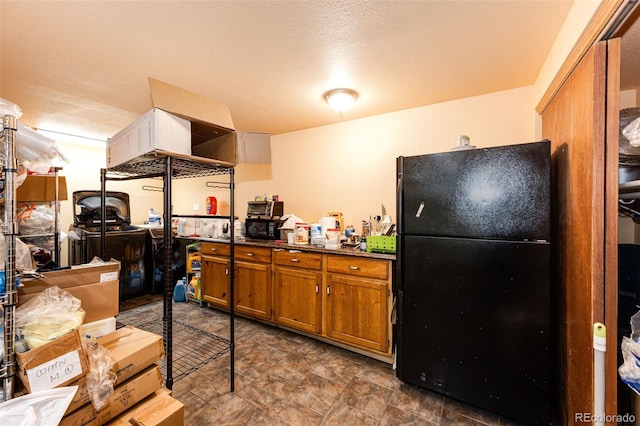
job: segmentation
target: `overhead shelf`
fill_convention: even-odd
[[[167,161],[171,161],[171,179],[190,178],[228,174],[234,165],[223,161],[194,156],[188,156],[158,150],[138,157],[123,164],[107,169],[107,179],[122,180],[143,178],[146,177],[162,177],[166,175],[167,171]]]

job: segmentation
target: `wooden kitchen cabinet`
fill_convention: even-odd
[[[323,283],[322,264],[322,254],[316,253],[306,253],[295,250],[279,250],[275,249],[274,254],[275,273],[274,278],[274,322],[310,333],[320,334],[322,329],[322,296],[320,292]]]
[[[258,247],[246,246],[236,246],[235,259],[236,257],[235,272],[235,307],[237,312],[263,319],[270,320],[272,311],[271,276],[271,249]]]
[[[230,285],[229,276],[230,267],[229,254],[229,245],[221,243],[201,243],[201,271],[202,293],[202,300],[216,306],[227,308],[229,307],[229,289]]]
[[[390,341],[391,331],[390,311],[391,307],[391,294],[390,289],[391,265],[390,261],[341,256],[327,255],[327,269],[324,308],[325,329],[324,334],[328,337],[347,344],[353,345],[387,354],[391,353]]]
[[[294,248],[271,248],[252,245],[235,245],[234,306],[237,313],[253,318],[270,322],[377,356],[381,356],[387,361],[391,356],[391,304],[392,260],[336,254],[330,254]],[[229,308],[229,244],[202,242],[202,261],[203,300],[213,306]]]

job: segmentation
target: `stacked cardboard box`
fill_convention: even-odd
[[[42,273],[42,278],[22,281],[22,285],[18,289],[18,306],[23,305],[49,287],[56,286],[77,298],[81,301],[81,306],[85,313],[84,323],[88,323],[116,316],[119,312],[119,284],[120,262],[112,260],[99,265],[77,265],[72,268],[46,272]]]
[[[113,369],[117,377],[114,387],[114,393],[109,397],[107,405],[98,412],[90,401],[85,379],[80,379],[75,383],[79,388],[60,424],[65,425],[102,425],[119,416],[132,416],[131,410],[135,410],[136,416],[144,416],[146,411],[138,404],[154,405],[158,400],[167,406],[161,410],[154,410],[154,418],[158,422],[145,424],[158,424],[165,425],[182,424],[184,416],[184,409],[181,403],[162,391],[162,376],[157,362],[164,354],[162,338],[155,334],[129,326],[119,329],[98,339],[98,343],[110,351],[113,362]]]
[[[16,354],[18,369],[17,374],[27,393],[50,389],[71,384],[73,382],[84,377],[89,367],[85,353],[83,349],[78,330],[68,333],[50,342],[26,352]]]

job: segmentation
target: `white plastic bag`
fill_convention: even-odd
[[[28,426],[55,425],[60,422],[78,389],[78,386],[70,386],[34,392],[2,403],[0,403],[0,426]]]
[[[623,135],[628,139],[630,145],[636,147],[640,147],[640,116],[626,126],[622,131]]]

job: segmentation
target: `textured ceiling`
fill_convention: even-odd
[[[147,77],[152,77],[228,104],[237,129],[275,134],[534,84],[538,73],[574,1],[565,0],[365,1],[1,1],[0,6],[0,97],[19,104],[23,112],[22,122],[34,127],[102,138],[110,137],[151,108]],[[353,109],[341,117],[330,110],[321,97],[324,92],[335,87],[351,87],[361,94]]]

